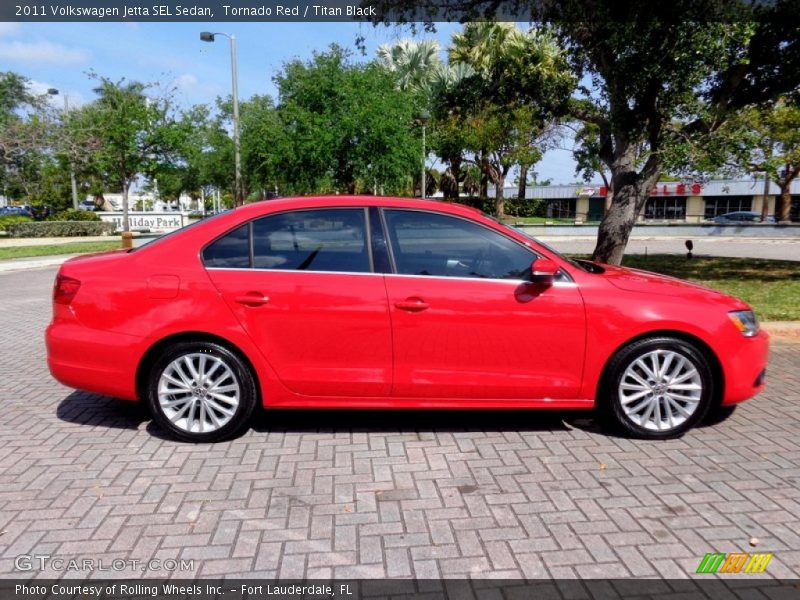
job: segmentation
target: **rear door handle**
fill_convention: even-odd
[[[248,292],[248,293],[236,296],[235,301],[243,305],[255,307],[265,305],[269,300],[269,298],[259,292]]]
[[[399,301],[395,303],[395,307],[401,310],[412,312],[418,312],[426,310],[429,306],[425,301],[420,298],[414,297],[407,299],[403,301]]]

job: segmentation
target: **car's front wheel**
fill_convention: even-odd
[[[707,359],[695,346],[683,340],[669,337],[655,337],[636,341],[618,352],[609,363],[601,401],[601,408],[610,422],[627,434],[635,437],[649,439],[668,439],[681,435],[700,421],[708,411],[712,401],[714,381]]]
[[[194,442],[214,442],[232,437],[243,429],[255,407],[257,395],[254,379],[247,365],[237,355],[221,345],[208,342],[181,342],[170,347],[156,360],[150,372],[147,397],[150,410],[156,422],[178,439]]]

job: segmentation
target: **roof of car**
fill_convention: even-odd
[[[263,213],[266,204],[271,212],[280,210],[323,207],[376,206],[404,208],[414,208],[439,211],[468,216],[473,216],[477,213],[481,214],[480,210],[458,203],[410,198],[389,197],[365,195],[329,195],[327,196],[312,196],[280,198],[251,203],[237,208],[236,212],[255,213]]]

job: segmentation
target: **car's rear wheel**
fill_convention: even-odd
[[[184,441],[199,442],[214,442],[232,437],[244,428],[255,406],[257,394],[254,379],[248,367],[237,355],[221,345],[208,342],[182,342],[169,347],[155,362],[150,372],[147,389],[148,404],[156,422],[173,436]]]
[[[630,436],[647,439],[668,439],[681,435],[700,421],[708,411],[713,397],[713,376],[706,357],[693,345],[683,340],[669,337],[656,337],[637,341],[624,348],[614,356],[608,366],[601,401],[601,408],[607,421]]]

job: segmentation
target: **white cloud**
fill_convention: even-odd
[[[16,33],[21,29],[20,23],[10,22],[0,22],[0,37]]]
[[[47,99],[49,105],[59,110],[64,107],[64,98],[66,95],[70,108],[78,107],[85,103],[85,99],[80,92],[59,89],[58,95],[49,95]],[[33,95],[42,96],[46,95],[48,90],[58,87],[48,83],[35,80],[30,80],[28,84],[28,89]]]
[[[183,91],[193,88],[198,84],[198,78],[193,74],[189,73],[185,73],[176,78],[174,83],[177,88]]]
[[[72,65],[84,63],[89,59],[90,55],[87,50],[75,48],[68,48],[62,45],[46,41],[32,42],[13,41],[5,43],[0,43],[0,59],[10,60],[25,63],[46,63],[56,65]]]

